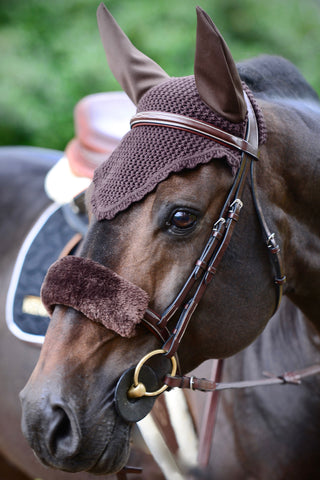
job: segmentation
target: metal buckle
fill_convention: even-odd
[[[276,244],[275,233],[271,233],[267,239],[267,244],[268,248],[271,248],[275,246]]]
[[[219,224],[223,224],[227,221],[222,217],[220,217],[214,224],[213,229],[215,229],[216,230]]]
[[[231,203],[230,208],[231,209],[234,205],[238,205],[240,210],[241,210],[243,206],[243,202],[239,199],[238,198],[236,199]]]

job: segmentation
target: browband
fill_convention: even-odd
[[[130,122],[131,128],[148,125],[157,126],[164,126],[197,134],[213,140],[226,146],[245,153],[257,160],[258,160],[258,152],[256,148],[246,140],[219,129],[208,123],[192,118],[177,114],[159,111],[148,111],[144,112],[140,112],[133,116]]]

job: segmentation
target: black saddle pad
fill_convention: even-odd
[[[19,339],[33,343],[43,343],[44,338],[50,319],[40,300],[40,291],[43,280],[50,265],[56,260],[66,244],[79,230],[77,222],[69,221],[74,217],[69,206],[62,206],[52,203],[42,214],[30,231],[21,248],[15,264],[7,296],[6,311],[6,318],[9,329]]]

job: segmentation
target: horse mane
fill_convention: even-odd
[[[307,82],[303,76],[295,66],[289,61],[279,56],[263,55],[258,57],[238,63],[237,67],[241,78],[253,92],[257,98],[265,99],[288,98],[309,100],[318,102],[319,98],[316,92]]]

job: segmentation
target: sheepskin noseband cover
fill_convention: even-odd
[[[142,319],[149,302],[148,294],[143,290],[104,266],[87,258],[68,256],[57,261],[49,268],[41,289],[42,302],[51,316],[55,306],[59,304],[71,307],[79,311],[91,320],[101,323],[107,328],[124,337],[131,337],[135,334],[136,326]]]

